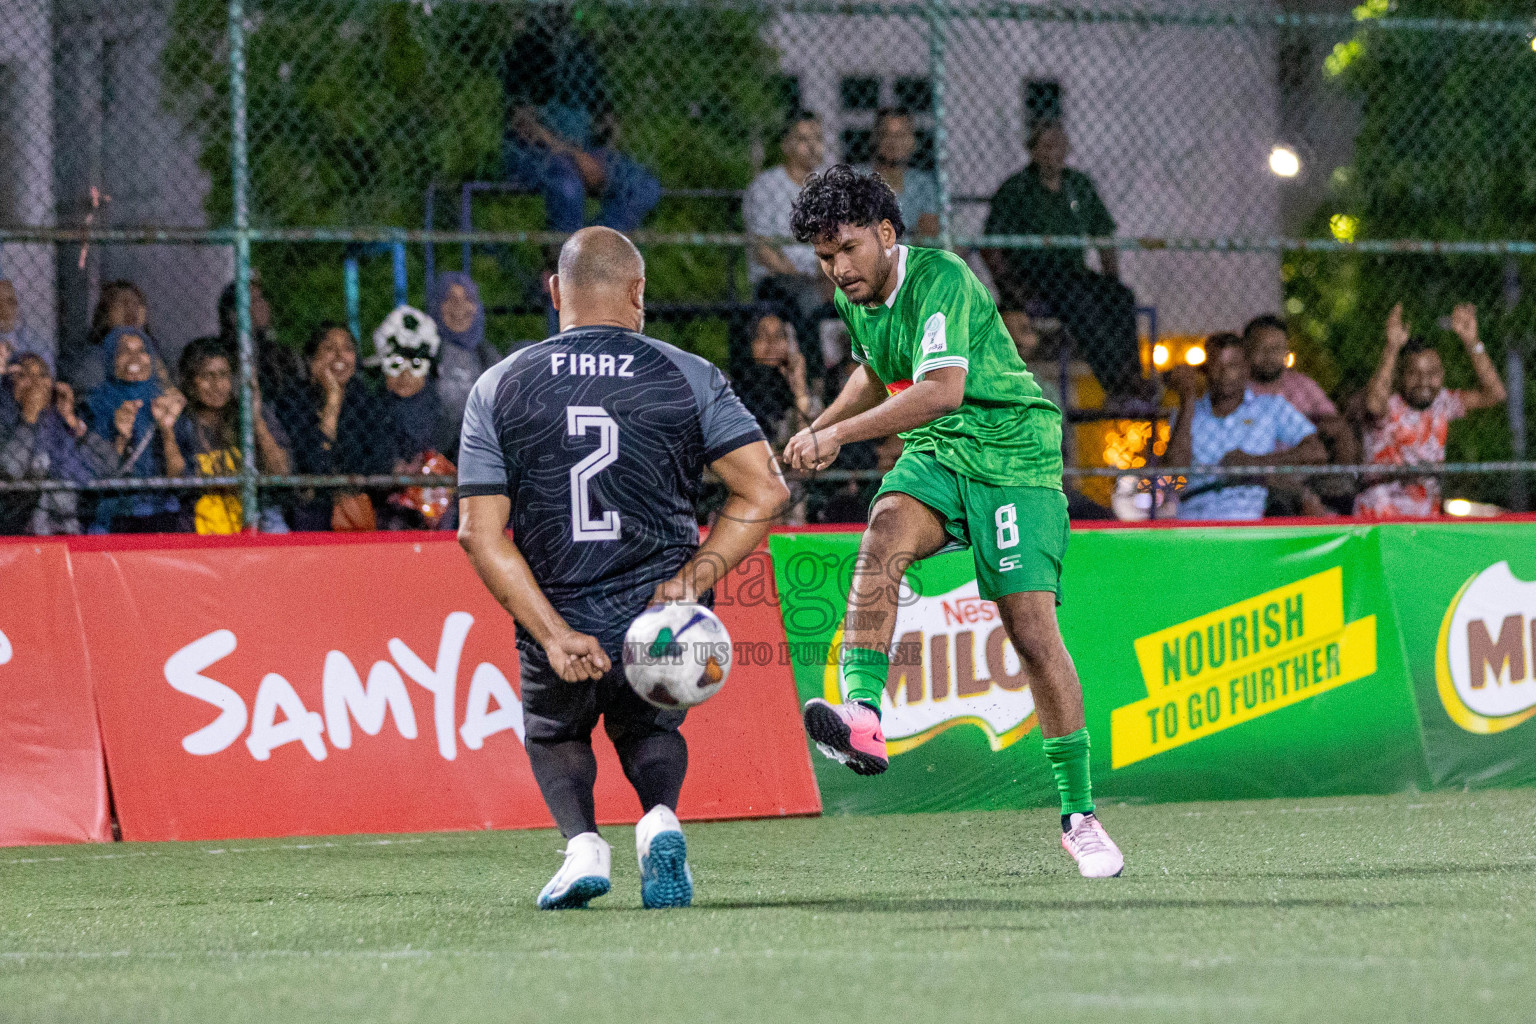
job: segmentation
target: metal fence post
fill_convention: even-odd
[[[1527,454],[1526,390],[1527,386],[1524,354],[1530,342],[1529,337],[1523,336],[1518,339],[1509,339],[1506,360],[1507,412],[1512,444],[1512,461],[1525,461]],[[1517,472],[1510,479],[1508,506],[1511,511],[1524,512],[1529,510],[1528,482],[1525,474]]]
[[[934,166],[939,202],[939,246],[944,249],[952,249],[952,206],[948,167],[945,89],[946,71],[946,43],[951,13],[946,0],[929,0],[928,4],[930,77],[933,119],[933,144]]]
[[[241,497],[244,529],[255,531],[259,520],[256,449],[253,410],[253,386],[255,366],[250,297],[249,167],[248,158],[244,0],[229,0],[228,23],[230,62],[231,138],[235,266],[236,325],[240,414],[241,478]]]

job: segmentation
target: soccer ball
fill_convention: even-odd
[[[668,603],[647,608],[628,628],[622,657],[628,683],[642,699],[659,708],[673,710],[695,707],[717,693],[726,681],[731,665],[731,641],[723,622],[707,607],[694,603]]]

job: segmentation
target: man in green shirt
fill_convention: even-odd
[[[1087,268],[1082,249],[985,249],[982,253],[1008,308],[1024,308],[1028,300],[1043,302],[1059,318],[1106,392],[1113,397],[1144,398],[1146,389],[1141,373],[1134,293],[1119,281],[1118,252],[1108,247],[1098,249],[1102,275]],[[987,235],[1020,235],[1110,237],[1117,227],[1088,176],[1065,166],[1070,147],[1062,123],[1050,119],[1032,127],[1028,139],[1031,163],[1005,181],[994,195],[984,230]]]
[[[980,596],[995,603],[1028,679],[1061,798],[1064,845],[1086,878],[1119,875],[1124,859],[1093,813],[1088,748],[1080,683],[1056,622],[1061,566],[1069,531],[1061,474],[1061,414],[1042,394],[1008,334],[990,294],[960,258],[946,251],[898,245],[904,227],[896,196],[880,177],[838,166],[808,179],[795,204],[791,226],[797,242],[813,244],[821,269],[837,288],[836,307],[849,331],[857,368],[833,404],[785,447],[784,458],[796,470],[830,467],[843,444],[900,434],[905,448],[876,494],[851,585],[840,655],[841,704],[814,698],[804,707],[805,728],[823,752],[863,775],[879,774],[890,766],[879,718],[896,618],[897,595],[892,584],[910,565],[953,542],[972,548]]]

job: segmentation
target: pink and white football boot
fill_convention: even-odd
[[[1063,832],[1061,841],[1063,848],[1076,860],[1081,876],[1088,878],[1102,878],[1119,876],[1124,869],[1124,859],[1121,852],[1094,814],[1073,813],[1069,818],[1070,828]]]
[[[887,771],[889,763],[879,714],[862,702],[833,705],[818,697],[805,703],[803,710],[803,719],[807,732],[823,755],[846,765],[859,775],[876,775]]]

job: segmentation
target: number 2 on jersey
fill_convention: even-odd
[[[593,519],[589,485],[592,478],[617,460],[619,452],[619,425],[599,406],[569,406],[567,410],[568,437],[583,437],[594,427],[599,433],[599,447],[573,466],[570,471],[571,521],[574,541],[616,540],[620,538],[620,517],[616,510],[606,510],[600,518]]]

